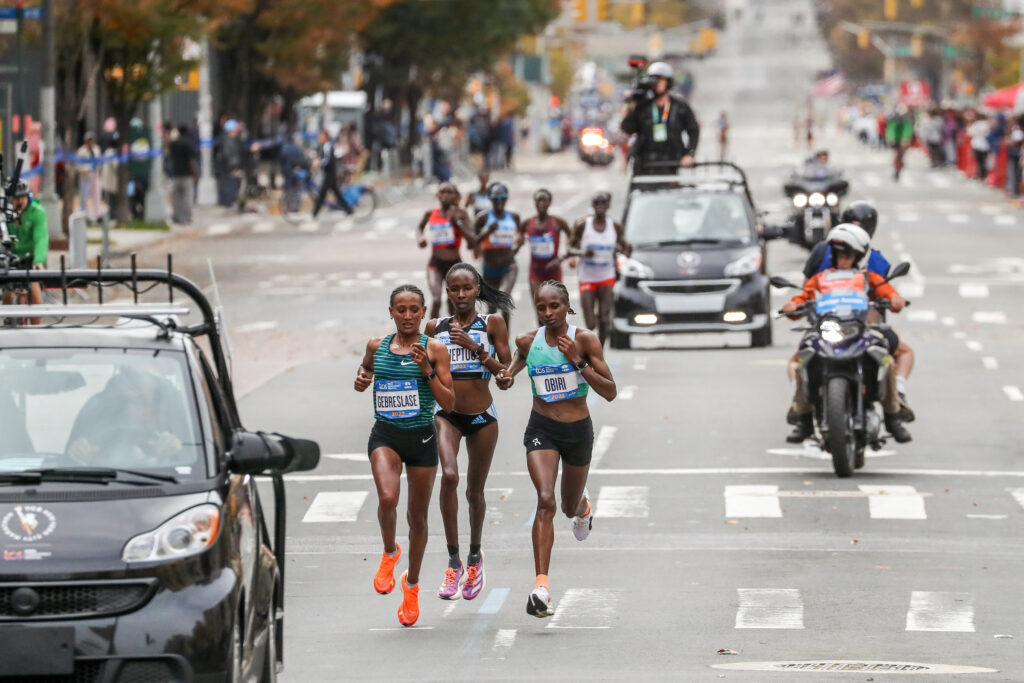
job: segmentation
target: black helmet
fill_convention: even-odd
[[[30,190],[28,184],[24,181],[19,181],[13,192],[13,197],[26,197],[30,195]]]
[[[841,214],[840,223],[855,223],[864,229],[869,235],[873,237],[877,226],[878,217],[878,213],[874,206],[868,201],[861,200],[850,203]]]
[[[509,190],[505,184],[498,182],[494,182],[488,188],[488,198],[493,199],[500,199],[507,200],[509,194]]]

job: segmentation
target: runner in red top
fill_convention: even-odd
[[[437,195],[441,207],[425,213],[418,227],[418,244],[421,249],[431,245],[431,256],[427,266],[427,280],[432,300],[430,312],[430,318],[439,317],[442,298],[442,285],[450,268],[461,261],[459,250],[463,238],[471,248],[475,246],[475,239],[468,214],[459,207],[459,192],[455,185],[449,182],[440,184]],[[450,300],[448,306],[449,314],[454,313]]]
[[[531,256],[529,278],[531,297],[535,296],[537,290],[542,283],[549,280],[562,281],[561,259],[559,255],[560,236],[563,233],[570,238],[570,229],[568,223],[562,218],[547,214],[553,198],[547,189],[539,189],[533,194],[537,214],[521,225],[517,233],[515,249],[517,253],[524,244],[528,244]],[[570,267],[575,267],[575,258],[566,256],[570,261]]]

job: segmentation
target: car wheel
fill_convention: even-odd
[[[772,346],[772,326],[770,320],[764,325],[764,327],[751,333],[751,342],[752,348],[760,348]]]
[[[610,332],[609,342],[612,349],[630,349],[630,334],[618,331],[613,328]]]

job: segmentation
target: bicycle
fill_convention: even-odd
[[[302,209],[304,199],[308,197],[311,207],[320,192],[309,170],[298,168],[291,171],[291,177],[287,179],[279,203],[281,214],[291,222],[296,222]],[[361,183],[342,184],[341,192],[345,200],[353,209],[352,217],[357,222],[364,222],[370,219],[377,207],[378,201],[374,187]],[[329,199],[324,202],[326,207],[333,210],[341,210],[341,204]]]

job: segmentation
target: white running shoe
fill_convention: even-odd
[[[590,511],[586,515],[574,517],[572,524],[572,530],[575,537],[579,542],[587,539],[592,528],[593,516],[593,507],[590,499],[588,490],[585,488],[583,495],[583,499],[587,501]]]
[[[526,610],[529,615],[541,618],[552,616],[554,613],[554,608],[552,604],[548,589],[539,585],[531,593],[528,599]]]

